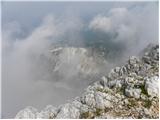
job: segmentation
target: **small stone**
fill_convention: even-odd
[[[120,74],[121,76],[127,74],[128,72],[127,68],[124,66],[122,66],[120,70]]]
[[[158,76],[154,76],[152,77],[146,77],[145,80],[145,88],[147,91],[148,95],[152,96],[150,97],[158,96],[159,94],[159,80],[158,82],[159,78]]]
[[[96,104],[96,108],[101,109],[105,109],[107,107],[111,107],[112,103],[111,105],[111,101],[105,99],[104,97],[105,97],[103,93],[99,92],[96,92],[95,95]]]
[[[82,95],[81,99],[82,103],[87,105],[91,107],[95,107],[96,103],[95,102],[94,96],[94,92],[88,92],[90,91],[86,92],[86,93]]]
[[[130,103],[129,102],[128,99],[125,99],[124,102],[126,105]]]
[[[145,114],[148,115],[150,114],[149,110],[145,108],[143,109]]]
[[[104,86],[105,87],[109,86],[108,85],[108,79],[104,76],[100,79],[102,79],[100,82],[100,84]]]
[[[93,85],[93,90],[102,89],[103,89],[103,87],[99,81],[97,83],[96,81]]]
[[[131,56],[128,62],[129,62],[130,65],[133,65],[139,62],[140,61],[139,58],[135,57],[136,56]]]
[[[146,100],[147,98],[147,96],[143,94],[142,93],[140,98],[143,100]]]
[[[115,72],[115,69],[113,69],[109,72],[108,77],[112,79],[118,77],[119,75],[119,73]]]
[[[105,107],[104,100],[102,94],[100,92],[96,92],[95,94],[96,108],[100,109],[104,109]]]
[[[119,73],[120,69],[120,67],[116,67],[115,70],[116,73]]]
[[[139,97],[140,99],[141,89],[138,89],[128,88],[126,89],[125,90],[125,95],[129,97],[133,97],[138,99]]]
[[[80,107],[80,113],[85,113],[89,111],[89,106],[88,106],[84,104]]]
[[[116,88],[121,88],[124,84],[124,80],[117,80],[116,84]]]
[[[116,80],[112,80],[108,82],[108,86],[111,88],[115,86],[117,81]]]
[[[121,109],[124,107],[121,105],[119,105],[118,108]]]
[[[83,105],[82,104],[80,101],[76,100],[75,99],[72,103],[72,105],[79,109],[81,109],[79,108]]]

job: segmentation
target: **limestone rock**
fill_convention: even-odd
[[[100,84],[104,86],[105,87],[109,86],[108,85],[108,78],[104,76],[103,76],[100,81]]]
[[[126,89],[125,90],[125,95],[129,97],[133,97],[138,99],[139,97],[140,99],[141,89],[138,89],[128,88]]]
[[[81,108],[82,104],[79,97],[77,97],[77,99],[76,97],[74,101],[73,99],[73,102],[71,104],[75,107],[79,109]]]
[[[145,80],[145,89],[147,90],[148,94],[149,95],[153,97],[156,96],[158,97],[159,93],[159,77],[158,76],[154,76],[152,77],[148,78],[150,77],[145,78],[146,82]]]
[[[38,113],[37,109],[34,108],[30,106],[28,107],[27,107],[23,110],[22,110],[19,112],[18,113],[15,118],[18,119],[35,119],[36,117],[37,111]]]
[[[37,113],[37,118],[44,119],[52,119],[56,117],[54,116],[56,116],[58,111],[57,108],[52,106],[53,105],[48,105],[46,108],[39,113]]]
[[[111,101],[107,100],[104,98],[106,96],[104,94],[100,92],[96,92],[95,94],[96,108],[101,109],[105,109],[107,107],[111,107],[112,104]]]
[[[70,104],[68,103],[64,105],[60,108],[60,109],[56,117],[56,119],[65,119],[67,118],[70,119],[68,118],[73,119],[79,118],[80,114],[80,113],[79,109],[78,109]]]
[[[82,103],[92,107],[95,107],[96,104],[95,99],[94,92],[92,91],[88,92],[87,92],[82,95],[81,99]]]

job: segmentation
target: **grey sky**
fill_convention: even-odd
[[[24,28],[26,27],[29,28],[33,28],[41,22],[44,17],[48,14],[52,14],[59,17],[62,16],[69,14],[74,15],[76,15],[80,17],[87,17],[91,18],[92,17],[96,14],[105,12],[109,9],[113,7],[125,7],[129,8],[136,7],[137,4],[133,2],[3,2],[2,5],[2,21],[3,25],[6,23],[14,21],[17,21],[20,25],[21,23]],[[142,5],[147,3],[141,2],[143,3],[139,2],[138,5]]]

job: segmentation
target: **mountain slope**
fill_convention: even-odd
[[[111,71],[108,75],[104,76],[96,82],[89,86],[87,88],[81,96],[75,98],[69,102],[56,108],[51,105],[47,106],[43,111],[38,112],[38,110],[32,107],[28,107],[18,112],[15,118],[58,118],[56,119],[63,118],[159,118],[159,60],[159,46],[157,45],[148,49],[142,58],[132,57],[128,60],[126,64],[120,67],[117,67],[111,70]]]
[[[46,77],[47,75],[49,76],[48,79],[54,80],[57,81],[63,79],[70,79],[70,80],[74,78],[93,76],[99,76],[104,70],[108,64],[108,62],[102,57],[97,55],[99,54],[95,53],[92,53],[89,49],[85,48],[67,47],[55,47],[50,50],[41,54],[40,56],[35,59],[31,60],[31,61],[35,62],[33,65],[33,67],[37,73],[37,76],[43,77],[41,74],[46,74],[44,76]],[[40,73],[40,72],[38,71],[42,71],[41,73],[39,76],[38,74]],[[37,70],[37,66],[39,67],[38,70]],[[39,78],[39,79],[43,79],[42,78]],[[36,74],[35,71],[34,74]],[[44,79],[46,79],[47,78],[43,78]]]

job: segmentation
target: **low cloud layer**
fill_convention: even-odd
[[[27,106],[30,105],[40,109],[45,107],[48,104],[58,105],[66,102],[67,100],[79,95],[86,86],[96,79],[78,77],[79,71],[74,69],[80,62],[82,57],[86,57],[85,52],[79,53],[74,56],[74,51],[69,59],[71,61],[67,63],[67,57],[70,52],[66,52],[68,49],[60,55],[60,64],[57,65],[61,70],[59,74],[62,78],[57,80],[57,76],[54,75],[52,66],[53,62],[49,60],[55,59],[52,52],[53,46],[78,48],[83,48],[86,50],[90,51],[87,59],[91,65],[92,61],[92,52],[96,54],[96,59],[100,59],[104,57],[104,64],[99,64],[95,71],[98,69],[101,73],[107,73],[109,69],[114,66],[119,65],[131,55],[138,55],[149,43],[158,43],[158,7],[157,3],[153,3],[139,4],[127,5],[122,6],[113,4],[106,9],[96,12],[89,17],[82,17],[82,13],[74,14],[72,7],[66,8],[66,12],[58,16],[50,13],[51,12],[46,12],[46,16],[42,19],[40,24],[26,33],[23,25],[15,21],[10,22],[3,24],[2,32],[3,36],[2,41],[2,117],[6,118],[10,117],[14,117],[17,112]],[[96,5],[93,6],[95,7],[86,9],[86,11],[96,11]],[[81,6],[78,10],[82,10]]]

